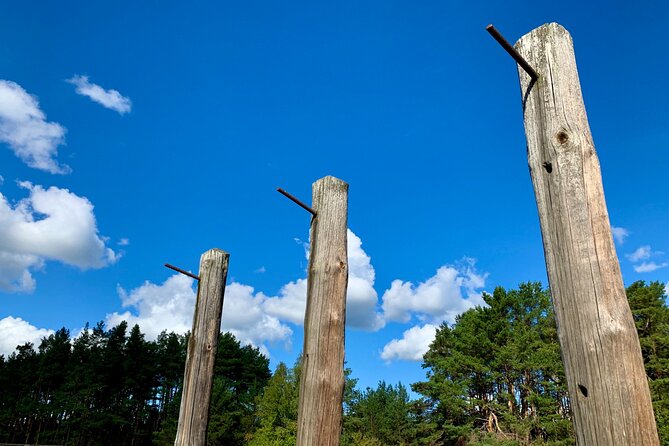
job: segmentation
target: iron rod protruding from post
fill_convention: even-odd
[[[318,214],[314,210],[303,202],[281,188],[277,188],[277,191],[291,200],[309,212],[315,217]]]
[[[527,73],[530,77],[534,80],[538,79],[538,74],[532,67],[502,35],[499,32],[492,24],[491,24],[486,27],[486,29],[490,34],[507,52]]]
[[[194,279],[199,281],[200,277],[194,274],[177,267],[167,263],[165,263],[164,266]]]

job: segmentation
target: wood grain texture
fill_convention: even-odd
[[[552,23],[536,29],[521,38],[516,44],[516,50],[539,72],[540,78],[534,83],[523,70],[519,69],[530,172],[536,195],[548,274],[558,328],[558,333],[572,406],[577,442],[580,446],[658,445],[659,441],[637,333],[627,300],[612,236],[603,189],[599,163],[588,124],[579,81],[571,36],[562,26]]]
[[[313,183],[313,207],[318,215],[312,219],[310,252],[308,276],[307,307],[305,317],[305,328],[299,398],[297,446],[339,446],[342,425],[342,404],[344,388],[344,340],[346,295],[348,278],[347,243],[347,222],[348,184],[338,179],[328,176]]]
[[[206,444],[206,438],[215,359],[219,334],[229,258],[229,254],[217,249],[212,249],[201,255],[198,291],[192,331],[189,338],[183,388],[175,446],[202,446]]]

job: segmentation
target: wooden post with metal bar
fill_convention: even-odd
[[[627,299],[614,244],[604,195],[599,162],[594,146],[582,96],[571,36],[562,26],[552,23],[541,26],[522,37],[514,48],[538,72],[538,78],[532,78],[523,67],[519,69],[529,165],[539,213],[548,275],[572,409],[577,443],[582,446],[659,445],[649,389],[636,328]]]
[[[229,258],[229,254],[218,249],[211,249],[201,255],[199,276],[191,276],[199,279],[199,283],[192,331],[189,339],[178,425],[175,446],[205,446],[214,369],[214,365],[221,322],[221,318]]]

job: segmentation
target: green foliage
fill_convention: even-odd
[[[520,284],[519,289],[507,291],[499,286],[492,295],[485,294],[484,299],[489,307],[478,307],[461,314],[452,327],[442,324],[430,349],[425,356],[423,366],[428,369],[427,381],[414,384],[411,388],[425,396],[423,400],[444,444],[495,444],[489,441],[553,442],[572,437],[567,392],[549,295],[538,283]]]
[[[395,386],[389,385],[381,381],[376,389],[368,388],[364,391],[356,393],[348,409],[344,422],[344,428],[343,445],[404,445],[415,444],[417,433],[416,421],[411,412],[411,404],[407,390],[401,383]]]
[[[255,407],[256,401],[271,376],[269,368],[269,360],[260,353],[258,349],[247,345],[242,347],[232,334],[225,333],[220,335],[214,371],[214,380],[211,400],[207,442],[209,446],[219,445],[232,446],[245,444],[245,438],[255,429]]]
[[[639,336],[646,372],[648,376],[657,425],[662,445],[669,446],[669,308],[666,303],[665,286],[658,282],[653,282],[647,285],[642,280],[634,283],[627,288],[627,295],[634,318]]]
[[[262,396],[258,398],[257,410],[256,414],[260,425],[249,441],[249,446],[294,446],[296,441],[298,406],[299,374],[299,362],[292,369],[288,369],[284,363],[279,364],[264,390]]]
[[[299,397],[299,391],[301,371],[301,357],[298,357],[294,366],[289,369],[281,362],[265,388],[262,396],[257,399],[257,406],[256,415],[258,422],[258,429],[249,438],[248,445],[253,446],[292,446],[296,443]],[[346,367],[345,372],[345,383],[343,403],[347,413],[357,401],[358,393],[355,389],[357,380],[350,377],[352,371]]]
[[[137,325],[128,332],[128,325],[123,322],[107,331],[101,322],[91,330],[88,325],[74,341],[65,328],[42,340],[36,352],[32,344],[21,345],[8,358],[0,357],[0,442],[81,445],[173,445],[176,432],[186,353],[186,337],[164,332],[153,342],[147,342]],[[222,334],[215,365],[215,377],[210,420],[209,445],[242,445],[245,437],[255,428],[255,401],[270,376],[267,358],[250,346],[241,347],[231,334]]]
[[[350,370],[346,369],[342,446],[477,445],[500,446],[551,445],[567,446],[574,444],[568,398],[549,293],[536,283],[525,283],[516,290],[495,289],[492,295],[483,295],[487,306],[474,308],[460,315],[452,326],[443,323],[423,360],[428,379],[411,385],[423,397],[412,402],[405,386],[380,382],[377,387],[358,391]],[[156,341],[146,341],[138,326],[130,327],[124,322],[107,330],[101,322],[91,329],[87,326],[75,340],[65,328],[43,339],[36,349],[32,344],[21,345],[8,357],[0,356],[0,443],[87,445],[172,445],[176,434],[187,342],[187,337],[163,332]],[[242,345],[228,332],[219,337],[210,410],[208,445],[293,446],[296,440],[300,358],[291,369],[281,362],[272,376],[268,359],[255,348]],[[636,282],[626,290],[639,336],[662,445],[669,446],[669,313],[663,284]]]

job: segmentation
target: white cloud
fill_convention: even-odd
[[[131,243],[130,242],[128,238],[121,238],[117,243],[117,245],[122,246],[127,246]]]
[[[122,313],[107,314],[106,321],[108,325],[114,326],[124,320],[131,326],[138,324],[149,339],[154,339],[164,330],[184,333],[191,329],[195,302],[195,293],[192,287],[194,279],[178,274],[169,277],[162,285],[156,285],[147,281],[142,285],[128,293],[119,286],[118,291],[123,308],[132,308],[134,312],[126,311]]]
[[[638,273],[652,272],[659,269],[669,266],[669,263],[665,262],[659,264],[652,262],[643,262],[640,264],[634,266],[634,270]]]
[[[253,344],[266,353],[268,344],[281,343],[288,345],[293,332],[286,322],[303,325],[306,303],[307,280],[302,278],[283,285],[277,296],[268,296],[260,292],[256,293],[251,286],[233,282],[226,286],[221,330],[232,332],[241,342]],[[125,319],[130,325],[138,324],[149,338],[155,338],[163,329],[182,333],[191,329],[196,296],[192,288],[192,279],[176,274],[160,285],[147,282],[128,293],[119,286],[119,292],[125,312],[108,314],[106,320],[109,325],[115,325]],[[377,311],[377,295],[373,287],[375,274],[368,255],[362,250],[360,238],[350,231],[348,235],[349,281],[347,300],[347,325],[368,330],[379,330],[385,322]]]
[[[66,81],[76,86],[75,92],[79,94],[88,97],[93,101],[98,103],[107,108],[115,111],[122,115],[131,111],[132,105],[131,100],[116,90],[112,89],[106,90],[100,86],[90,82],[88,76],[82,75],[76,75]]]
[[[0,355],[4,355],[7,357],[15,350],[17,346],[22,345],[28,342],[32,343],[37,347],[40,343],[42,338],[47,337],[56,332],[49,329],[37,328],[21,318],[16,318],[9,316],[0,320]]]
[[[362,243],[360,238],[349,229],[347,235],[347,248],[349,275],[347,293],[347,299],[346,324],[350,327],[373,331],[383,328],[385,322],[377,311],[378,297],[374,288],[375,272],[369,257],[362,248]],[[277,297],[269,297],[265,303],[265,307],[270,314],[299,325],[303,324],[306,307],[307,279],[298,279],[283,286]],[[308,245],[306,252],[308,257]]]
[[[4,178],[1,174],[0,177],[0,187],[4,182]]]
[[[443,266],[438,269],[435,275],[424,282],[417,284],[396,280],[392,282],[390,289],[386,290],[382,298],[383,302],[382,306],[386,320],[408,323],[414,315],[420,320],[426,320],[439,325],[442,321],[453,323],[457,315],[477,305],[484,305],[480,290],[484,286],[486,275],[477,273],[472,259],[467,259],[460,266]]]
[[[371,259],[362,248],[362,240],[349,229],[347,237],[348,259],[349,276],[347,294],[347,307],[346,321],[348,326],[372,331],[376,331],[385,325],[385,321],[377,311],[378,297],[374,288],[375,276],[375,271],[371,263]]]
[[[415,326],[404,332],[402,339],[394,339],[385,345],[381,353],[381,358],[387,362],[397,359],[413,361],[421,361],[425,353],[429,350],[429,347],[436,335],[437,325],[426,324],[421,327]]]
[[[0,193],[0,289],[7,291],[32,291],[36,285],[30,271],[43,267],[44,260],[55,260],[84,269],[91,268],[99,268],[115,262],[119,257],[114,251],[106,247],[103,238],[99,235],[92,204],[85,198],[77,196],[68,190],[55,187],[46,189],[22,181],[21,186],[29,191],[30,195],[13,206]]]
[[[640,262],[642,263],[632,266],[637,273],[643,273],[650,272],[669,266],[669,262],[658,263],[651,261],[646,261],[652,257],[661,256],[665,252],[652,250],[650,245],[645,245],[640,247],[632,253],[626,254],[626,257],[632,262]]]
[[[264,307],[269,314],[279,318],[282,320],[291,322],[295,324],[303,325],[306,307],[307,279],[299,279],[288,283],[282,287],[277,297],[268,297],[264,303]]]
[[[267,297],[261,293],[254,294],[254,288],[234,282],[226,287],[223,312],[222,327],[223,331],[230,331],[242,344],[250,343],[261,348],[262,352],[267,353],[266,343],[282,343],[288,346],[293,331],[275,316],[269,314],[264,306]]]
[[[36,286],[34,278],[32,277],[31,270],[38,270],[42,268],[44,264],[43,259],[37,256],[26,254],[14,254],[6,252],[0,250],[0,290],[11,292],[30,292],[34,290]]]
[[[611,229],[614,240],[619,244],[622,245],[627,237],[629,236],[629,231],[626,229],[622,227],[618,227],[612,226]]]
[[[122,306],[133,311],[117,312],[107,315],[106,321],[108,325],[113,326],[124,320],[130,325],[138,324],[148,338],[154,339],[164,330],[182,333],[191,330],[196,298],[192,278],[177,274],[167,279],[163,284],[159,285],[147,282],[128,293],[120,287],[118,291],[122,301]],[[222,317],[221,330],[232,332],[243,344],[250,343],[267,353],[267,343],[281,342],[289,343],[292,331],[277,318],[267,313],[262,306],[266,298],[262,293],[254,294],[253,288],[233,282],[226,287]]]
[[[630,261],[635,262],[648,259],[650,258],[652,254],[651,248],[648,244],[640,247],[632,253],[625,255]]]
[[[29,94],[19,85],[13,82],[5,80],[0,80],[0,142],[6,143],[21,160],[31,167],[53,173],[63,174],[69,173],[71,169],[65,165],[59,165],[55,160],[58,146],[64,143],[65,128],[54,122],[48,122],[45,115],[40,108],[37,99]]]

